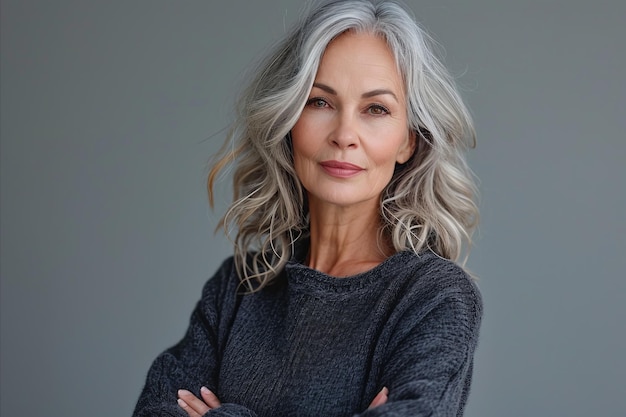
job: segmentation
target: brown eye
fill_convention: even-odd
[[[373,105],[369,107],[368,112],[373,115],[384,115],[389,113],[387,109],[384,107],[380,105]]]

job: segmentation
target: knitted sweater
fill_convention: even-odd
[[[335,278],[307,267],[296,261],[290,261],[274,283],[255,293],[243,295],[237,293],[239,281],[232,258],[225,261],[217,273],[204,287],[202,297],[192,314],[188,331],[180,342],[160,355],[152,364],[133,416],[188,416],[176,403],[178,389],[187,389],[200,398],[200,389],[203,385],[215,392],[223,406],[208,412],[205,416],[256,416],[260,417],[353,416],[461,416],[467,399],[482,308],[479,292],[468,276],[458,266],[427,251],[418,256],[409,251],[397,253],[371,270],[351,277]],[[369,404],[383,386],[389,388],[389,398],[386,404],[367,410]]]

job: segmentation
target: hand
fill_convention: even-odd
[[[178,405],[191,417],[201,417],[210,410],[221,406],[221,403],[215,394],[213,394],[207,387],[202,387],[200,391],[202,399],[197,398],[194,394],[187,390],[182,389],[178,391]]]
[[[369,409],[371,409],[384,404],[387,402],[388,398],[388,389],[387,387],[383,387],[382,389],[376,396],[373,400],[368,408]]]
[[[211,409],[218,408],[221,404],[217,396],[205,387],[202,387],[201,392],[202,400],[198,399],[197,397],[187,390],[179,390],[178,393],[179,398],[178,403],[187,413],[191,417],[201,417]],[[386,403],[388,399],[388,389],[385,387],[378,393],[367,409],[371,409]]]

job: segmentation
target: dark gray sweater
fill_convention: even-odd
[[[238,279],[231,259],[226,260],[214,277],[207,282],[183,340],[159,356],[152,365],[133,416],[187,416],[176,402],[178,389],[189,389],[200,398],[200,388],[204,385],[217,394],[224,405],[208,412],[207,416],[303,417],[308,416],[462,416],[471,381],[473,356],[477,341],[482,308],[479,291],[460,267],[427,251],[418,256],[411,252],[399,252],[370,271],[352,277],[334,278],[292,260],[271,285],[256,293],[237,296]],[[367,411],[368,404],[385,385],[389,390],[389,401],[383,405]]]

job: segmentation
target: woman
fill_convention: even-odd
[[[230,163],[238,164],[234,175],[235,199],[222,221],[227,233],[235,228],[235,253],[205,286],[184,339],[154,360],[134,415],[225,416],[462,416],[468,393],[481,313],[480,295],[469,277],[457,264],[463,243],[468,243],[477,218],[475,188],[462,153],[474,140],[471,119],[446,71],[428,47],[426,36],[404,9],[393,3],[352,0],[326,2],[312,9],[269,56],[243,96],[233,137],[236,143],[233,153],[226,150],[209,175],[209,195],[218,172]]]

